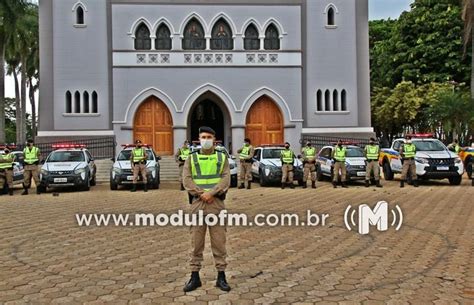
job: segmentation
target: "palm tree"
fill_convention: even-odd
[[[22,14],[26,5],[26,0],[2,0],[0,3],[0,142],[5,142],[5,56],[6,46],[13,33],[15,32],[18,17]]]

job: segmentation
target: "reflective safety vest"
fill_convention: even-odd
[[[133,162],[139,162],[145,160],[145,150],[142,148],[134,148],[132,151],[133,158]]]
[[[180,148],[180,152],[179,157],[180,160],[185,161],[188,157],[191,151],[190,150],[187,146],[186,148]]]
[[[313,147],[304,147],[303,149],[303,153],[305,157],[309,160],[313,160],[315,158],[316,154],[316,149]]]
[[[335,147],[334,159],[337,161],[341,162],[345,162],[346,158],[346,147],[338,148],[340,147]]]
[[[294,160],[294,153],[289,149],[285,149],[281,151],[281,154],[282,162],[286,164],[293,164]]]
[[[2,161],[11,160],[11,163],[10,161],[6,162],[0,162],[0,169],[11,169],[13,166],[14,155],[10,153],[5,155],[0,156],[0,159],[2,159]]]
[[[366,156],[368,160],[378,160],[379,156],[379,151],[380,149],[378,145],[367,145],[365,148],[366,152]]]
[[[454,147],[455,153],[457,153],[457,155],[460,151],[461,150],[459,145],[455,144]]]
[[[191,154],[192,163],[191,161],[192,178],[195,184],[202,189],[206,191],[210,190],[216,186],[221,180],[222,174],[224,169],[224,165],[227,157],[224,152],[218,151],[214,151],[214,153],[209,155],[200,154],[200,152],[195,152]]]
[[[25,163],[30,165],[35,163],[39,161],[38,156],[37,157],[39,150],[37,147],[33,146],[31,149],[27,147],[23,150],[24,157],[24,161]]]
[[[250,151],[251,147],[250,145],[245,145],[241,150],[240,155],[239,153],[239,157],[242,161],[243,160],[247,159],[250,155]]]
[[[416,154],[416,146],[413,144],[404,144],[403,146],[404,158],[414,158]]]

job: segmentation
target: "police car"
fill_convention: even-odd
[[[464,163],[464,167],[466,171],[468,178],[472,179],[473,177],[472,172],[473,174],[474,154],[474,147],[466,147],[461,149],[459,153],[459,156],[463,162]]]
[[[45,192],[48,187],[54,188],[59,187],[76,187],[80,189],[88,191],[90,187],[96,185],[96,174],[97,170],[92,156],[84,145],[66,144],[60,145],[52,145],[53,150],[44,161],[41,167],[40,174],[40,184],[38,187],[41,192]]]
[[[251,170],[253,178],[258,179],[260,186],[266,186],[273,183],[281,183],[282,174],[281,165],[282,167],[281,156],[281,152],[284,148],[283,144],[268,144],[255,148]],[[294,166],[294,173],[293,180],[298,182],[301,187],[303,184],[303,163],[299,159],[295,157]]]
[[[415,162],[418,179],[428,180],[429,179],[448,179],[451,185],[457,185],[461,184],[464,167],[462,160],[456,153],[452,152],[440,141],[434,138],[432,134],[415,134],[411,135],[413,144],[416,146],[416,151]],[[394,180],[394,174],[401,173],[402,169],[402,164],[399,150],[406,139],[400,138],[394,140],[391,148],[381,149],[379,162],[383,169],[384,176],[385,180]]]
[[[226,155],[227,156],[231,175],[230,187],[236,187],[238,182],[238,170],[237,165],[235,159],[235,157],[229,154],[228,150],[221,143],[221,141],[216,141],[216,145],[215,149],[218,150],[223,151]],[[191,147],[190,145],[191,152],[193,152],[200,149],[201,147],[198,143],[200,142],[198,141],[193,141],[193,145]]]
[[[7,145],[10,149],[10,151],[14,156],[15,157],[13,165],[13,183],[14,185],[23,183],[24,176],[23,175],[24,171],[23,162],[24,159],[23,154],[21,151],[14,151],[15,148],[16,150],[16,146],[12,145]],[[0,155],[6,154],[5,153],[5,145],[0,145]]]
[[[124,144],[116,159],[113,159],[114,163],[110,173],[110,190],[117,190],[120,185],[132,185],[133,181],[133,172],[130,160],[132,149],[135,148],[135,144]],[[162,157],[157,156],[150,145],[144,144],[142,146],[146,150],[148,157],[146,165],[147,171],[147,180],[149,188],[154,189],[159,189],[160,181],[160,168],[159,161]],[[143,180],[141,176],[138,176],[139,181]]]
[[[348,181],[353,180],[365,180],[366,170],[366,160],[363,149],[353,143],[342,143],[346,148],[346,178]],[[332,158],[332,153],[335,146],[324,146],[319,152],[316,159],[317,177],[317,181],[322,181],[326,177],[330,177],[332,181],[334,166],[334,162]]]

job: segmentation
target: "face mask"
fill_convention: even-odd
[[[32,143],[28,143],[27,146],[31,147],[33,144]]]
[[[285,149],[289,149],[289,146],[285,146]]]
[[[407,140],[407,144],[412,144],[412,141],[411,140]]]
[[[143,147],[141,145],[137,145],[138,149],[139,148]]]
[[[213,140],[211,139],[201,139],[200,142],[202,148],[207,150],[212,148],[213,144]]]
[[[244,145],[247,146],[250,144],[248,142],[244,142]]]

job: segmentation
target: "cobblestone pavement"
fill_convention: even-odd
[[[399,190],[397,182],[386,182],[383,189],[366,188],[359,184],[348,189],[333,189],[328,182],[318,183],[318,189],[304,189],[254,188],[250,190],[231,190],[226,203],[229,211],[255,215],[259,213],[297,213],[304,216],[308,209],[318,213],[329,213],[328,225],[321,227],[228,227],[228,279],[233,289],[229,294],[214,288],[216,274],[208,239],[201,276],[204,286],[186,295],[181,289],[189,276],[188,265],[189,235],[186,227],[78,227],[74,213],[172,213],[187,207],[186,194],[177,190],[178,185],[163,185],[162,189],[147,192],[110,191],[107,184],[96,186],[89,192],[60,192],[58,197],[51,194],[19,196],[20,190],[12,197],[0,196],[0,304],[54,304],[58,303],[117,304],[205,303],[224,304],[278,303],[367,304],[474,304],[474,187],[465,179],[462,186],[449,186],[447,182],[427,182],[417,189],[410,186]],[[372,206],[379,200],[386,200],[392,205],[398,204],[404,212],[405,222],[399,232],[391,228],[386,232],[373,231],[363,236],[344,228],[342,219],[346,206],[366,203]]]

